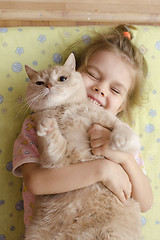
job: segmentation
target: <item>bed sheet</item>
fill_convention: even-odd
[[[46,68],[63,62],[64,53],[66,48],[77,39],[81,39],[82,46],[91,42],[93,31],[103,32],[108,30],[112,26],[83,26],[81,27],[38,27],[0,28],[0,240],[14,240],[23,239],[24,232],[23,217],[22,184],[22,179],[16,178],[12,173],[12,156],[13,144],[20,131],[23,120],[29,113],[25,107],[25,90],[29,80],[25,74],[24,65],[26,64],[38,70]],[[160,49],[160,27],[148,26],[136,26],[138,30],[134,30],[134,38],[133,40],[143,53],[148,63],[149,69],[149,73],[147,79],[147,87],[149,94],[149,98],[142,107],[138,107],[133,110],[134,114],[134,118],[133,127],[141,139],[142,148],[141,148],[147,174],[151,182],[154,195],[154,202],[152,208],[146,213],[142,214],[141,220],[142,224],[142,232],[141,239],[146,240],[160,240],[160,123],[160,109],[159,105],[160,101]]]

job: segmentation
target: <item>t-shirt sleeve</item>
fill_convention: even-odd
[[[137,163],[145,175],[146,175],[146,169],[145,171],[144,161],[142,157],[142,154],[139,152],[134,156]]]
[[[25,163],[29,163],[33,162],[34,163],[38,163],[39,161],[39,154],[37,144],[36,130],[35,126],[34,115],[33,113],[26,118],[24,122],[20,133],[14,144],[13,153],[13,173],[15,176],[22,177],[22,173],[21,166]]]

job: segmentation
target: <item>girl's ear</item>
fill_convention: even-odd
[[[30,80],[34,78],[34,77],[38,75],[38,72],[37,72],[31,68],[27,65],[25,65],[25,69],[28,76]]]
[[[67,59],[64,64],[64,66],[71,67],[69,68],[73,71],[75,71],[76,66],[76,62],[75,57],[73,53],[71,53]]]

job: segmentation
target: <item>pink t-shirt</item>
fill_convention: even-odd
[[[39,153],[37,147],[36,128],[35,130],[34,114],[32,114],[27,117],[24,122],[20,133],[14,144],[13,155],[13,173],[14,175],[19,177],[23,177],[22,172],[21,166],[26,163],[39,163]],[[29,226],[31,219],[33,206],[35,201],[35,196],[28,191],[26,187],[23,183],[23,192],[22,190],[24,205],[24,223],[26,227]]]
[[[36,132],[36,128],[34,118],[34,114],[31,114],[26,118],[24,122],[20,133],[14,144],[13,159],[13,173],[14,175],[19,177],[23,177],[22,172],[21,166],[26,163],[39,163],[39,155],[37,143]],[[35,196],[30,193],[27,189],[25,185],[23,185],[23,191],[24,211],[24,223],[26,227],[29,226],[31,220],[32,214],[32,210],[34,206],[35,198]],[[144,162],[140,153],[138,153],[135,157],[135,159],[140,167],[144,172],[145,174],[144,163]]]

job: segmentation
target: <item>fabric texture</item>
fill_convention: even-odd
[[[89,43],[92,38],[93,31],[105,32],[112,26],[83,26],[81,27],[34,27],[12,28],[0,28],[0,93],[0,171],[1,175],[0,188],[0,239],[5,240],[18,239],[22,239],[24,234],[22,190],[22,179],[14,176],[12,172],[13,145],[15,140],[18,136],[24,120],[29,113],[25,105],[25,91],[29,80],[24,69],[24,64],[28,65],[36,70],[44,69],[55,64],[62,64],[66,48],[77,40],[79,40],[79,47]],[[149,93],[149,97],[143,107],[138,107],[133,110],[134,116],[133,128],[140,137],[142,146],[141,150],[145,165],[146,171],[152,185],[154,196],[154,201],[152,209],[147,212],[142,214],[142,234],[141,239],[146,240],[159,240],[160,232],[160,160],[160,132],[159,124],[160,110],[159,106],[160,100],[159,70],[160,56],[160,26],[136,26],[138,29],[133,31],[134,35],[134,39],[132,40],[143,53],[147,61],[149,67],[149,71],[146,88]]]

